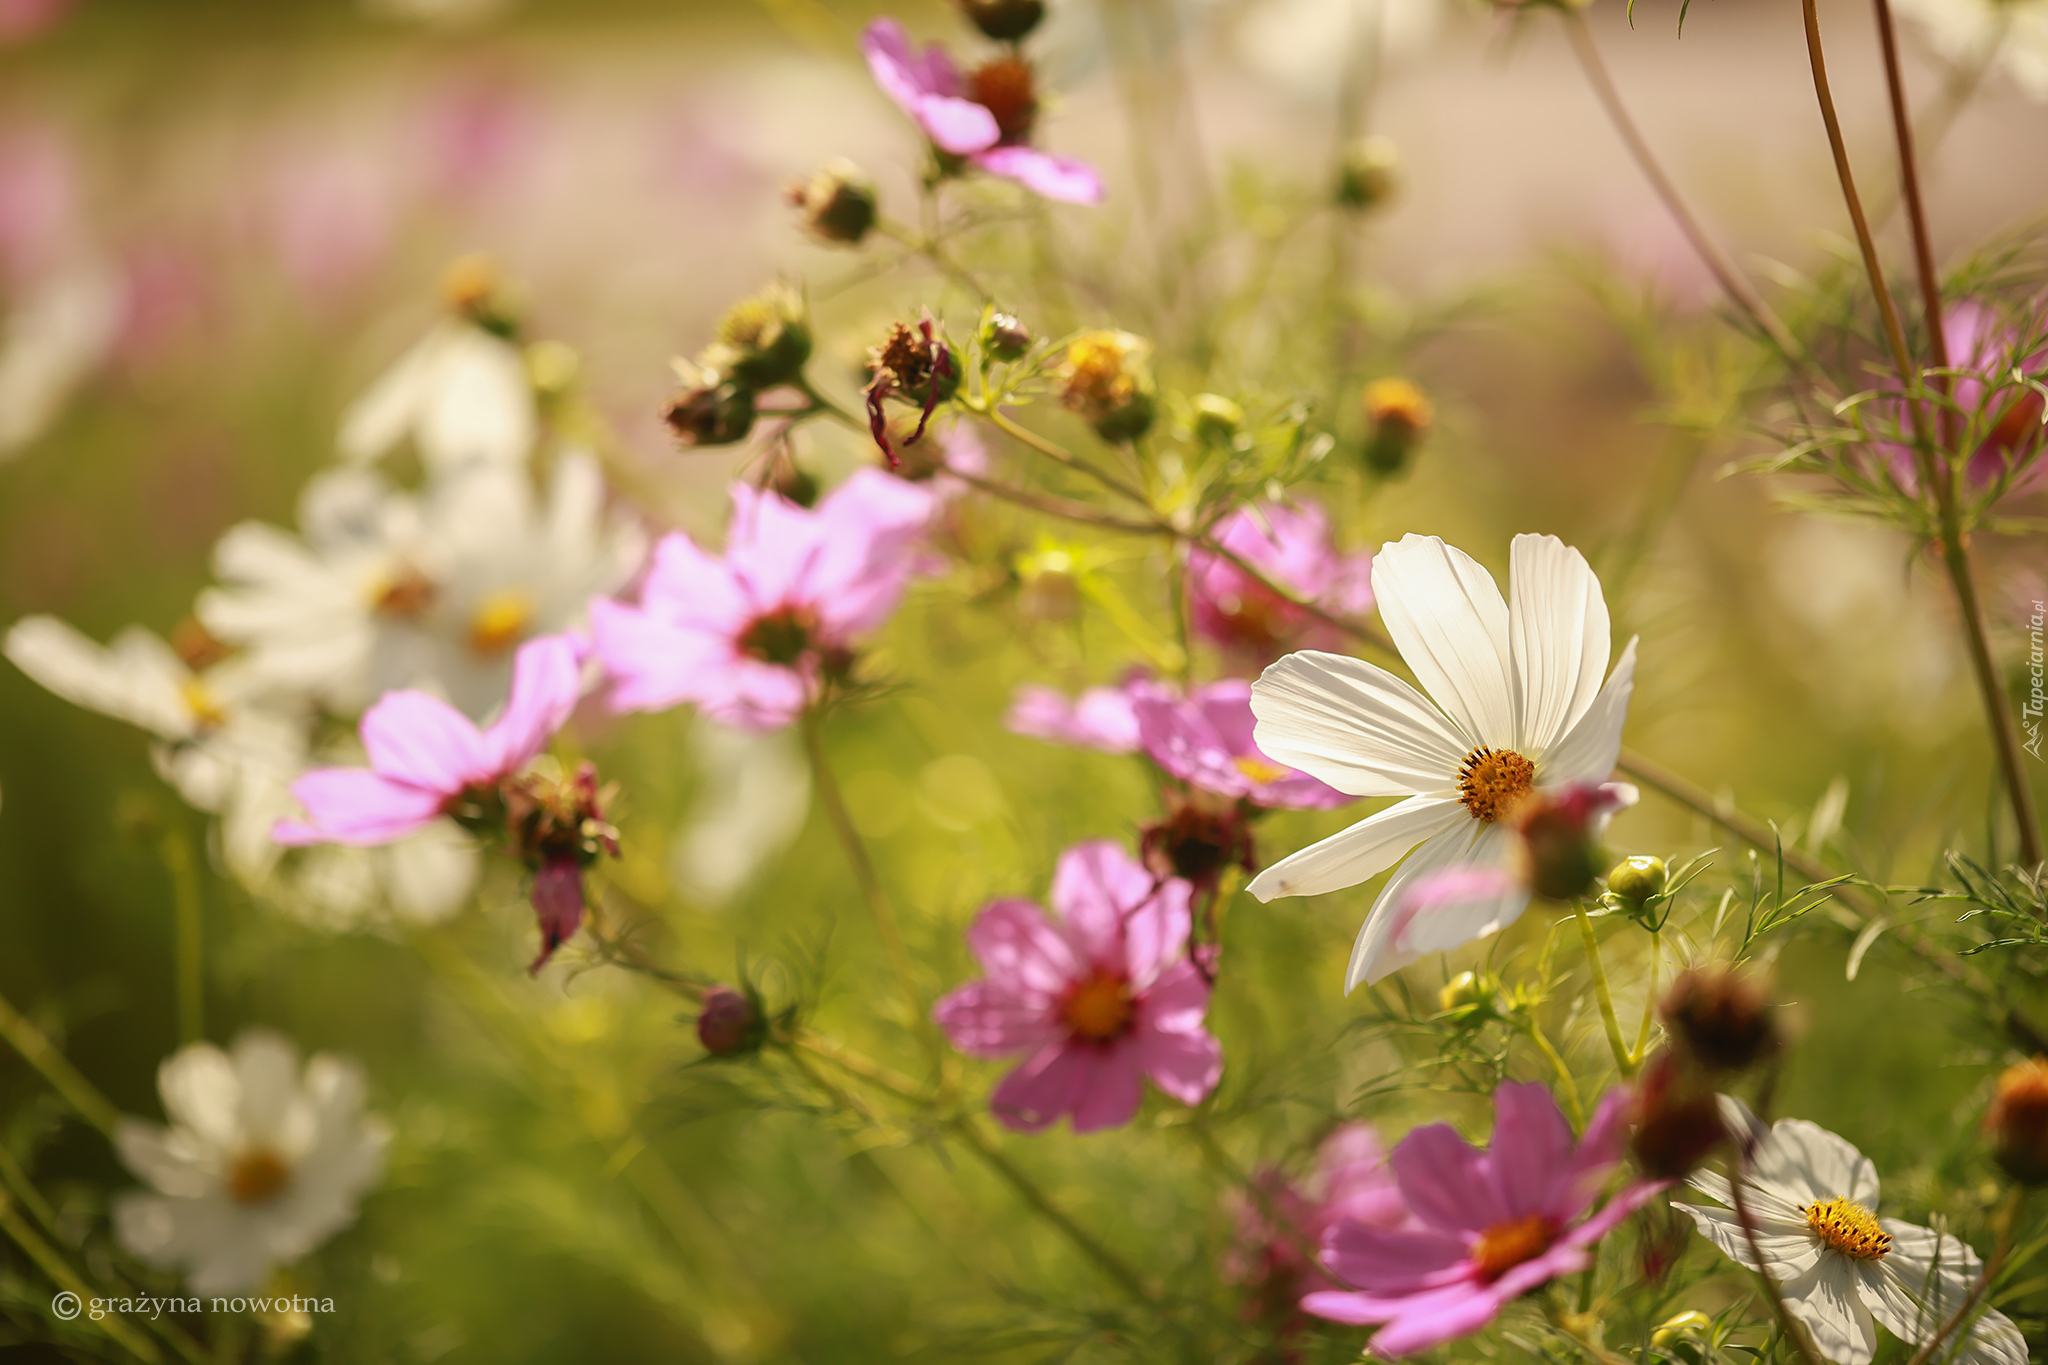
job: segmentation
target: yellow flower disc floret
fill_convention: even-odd
[[[1883,1231],[1873,1213],[1856,1202],[1840,1198],[1806,1204],[1803,1209],[1809,1228],[1836,1250],[1857,1259],[1874,1260],[1883,1258],[1891,1248],[1891,1236]]]
[[[1533,787],[1534,763],[1514,751],[1481,746],[1470,753],[1459,768],[1457,780],[1460,801],[1476,819],[1488,823],[1494,822]]]

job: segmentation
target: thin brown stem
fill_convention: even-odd
[[[1992,1255],[1984,1264],[1978,1277],[1963,1302],[1909,1360],[1908,1365],[1926,1365],[1944,1341],[1964,1323],[1982,1300],[1992,1280],[2002,1268],[2013,1247],[2027,1194],[2026,1186],[2015,1185],[2000,1215],[1999,1238]]]
[[[1558,10],[1575,54],[1599,101],[1645,178],[1725,294],[1740,308],[1789,363],[1803,372],[1810,372],[1811,363],[1804,350],[1758,292],[1714,244],[1660,164],[1625,105],[1603,61],[1583,16],[1575,9],[1561,6]]]
[[[1912,123],[1904,89],[1890,0],[1874,0],[1899,163],[1900,186],[1908,212],[1920,291],[1933,363],[1938,369],[1949,366],[1939,282],[1931,249],[1931,240],[1917,166]]]
[[[1764,1286],[1767,1299],[1786,1339],[1790,1341],[1804,1365],[1824,1365],[1813,1349],[1803,1325],[1790,1312],[1778,1283],[1767,1267],[1754,1221],[1744,1191],[1745,1169],[1748,1163],[1748,1151],[1746,1146],[1730,1174],[1729,1184],[1732,1205],[1755,1263],[1755,1271]]]

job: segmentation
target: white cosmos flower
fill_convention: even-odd
[[[282,696],[244,660],[231,657],[196,671],[162,638],[133,626],[103,647],[52,616],[31,616],[18,621],[8,632],[0,651],[39,684],[70,702],[139,727],[156,738],[151,757],[159,773],[194,808],[222,816],[222,846],[230,868],[245,882],[260,882],[279,854],[269,836],[273,823],[293,810],[286,786],[303,766],[305,744],[302,725],[292,714],[292,697]]]
[[[513,344],[465,320],[448,318],[436,326],[353,403],[344,416],[338,446],[345,459],[360,463],[377,459],[411,436],[427,469],[438,475],[476,462],[502,468],[524,467],[538,434],[534,397],[522,356]]]
[[[1597,579],[1578,551],[1549,536],[1517,535],[1511,547],[1510,599],[1505,601],[1486,569],[1437,538],[1413,535],[1383,547],[1372,563],[1372,586],[1383,622],[1427,696],[1382,669],[1353,658],[1312,651],[1295,653],[1270,666],[1252,688],[1259,750],[1355,797],[1403,795],[1406,799],[1269,867],[1249,887],[1259,899],[1324,893],[1364,882],[1417,849],[1388,882],[1359,932],[1347,971],[1346,989],[1380,979],[1428,952],[1444,951],[1498,930],[1518,918],[1531,898],[1525,886],[1414,917],[1397,936],[1395,911],[1409,883],[1455,864],[1506,867],[1515,853],[1511,830],[1501,817],[1524,792],[1603,782],[1614,768],[1632,683],[1635,642],[1632,638],[1603,686],[1610,650],[1608,613]]]
[[[2035,101],[2048,101],[2048,4],[2042,0],[1901,0],[1900,9],[1920,24],[1932,46],[1951,63],[1966,69],[1991,58]]]
[[[544,497],[537,497],[525,468],[477,464],[432,482],[422,496],[399,492],[366,470],[332,471],[310,484],[301,511],[302,537],[257,522],[236,526],[216,546],[215,569],[223,585],[200,596],[198,614],[211,631],[248,649],[254,665],[286,685],[310,688],[336,709],[351,713],[392,689],[415,687],[438,693],[477,719],[504,697],[516,647],[526,639],[579,626],[589,600],[618,588],[632,575],[644,552],[644,536],[633,522],[606,512],[602,477],[588,457],[568,453],[557,460]]]
[[[1982,1267],[1973,1249],[1951,1235],[1876,1215],[1880,1188],[1873,1164],[1846,1140],[1802,1119],[1780,1120],[1767,1132],[1740,1102],[1724,1096],[1721,1103],[1732,1130],[1761,1135],[1741,1181],[1765,1267],[1779,1286],[1789,1310],[1809,1329],[1822,1356],[1838,1365],[1865,1365],[1874,1358],[1876,1322],[1907,1343],[1922,1344],[1941,1328],[1967,1299]],[[1944,1341],[1940,1359],[1981,1365],[2025,1365],[2027,1345],[2014,1323],[1997,1311],[1985,1308],[1954,1355],[1955,1338]],[[1731,1208],[1674,1203],[1720,1251],[1752,1271],[1760,1268],[1741,1224]],[[1687,1182],[1696,1190],[1732,1207],[1730,1183],[1721,1175],[1700,1171]]]
[[[122,1161],[153,1189],[118,1195],[113,1208],[115,1233],[126,1249],[156,1267],[181,1269],[193,1294],[238,1294],[259,1287],[271,1267],[299,1259],[356,1218],[359,1198],[380,1176],[389,1133],[380,1120],[362,1115],[363,1080],[354,1065],[325,1054],[311,1057],[301,1074],[294,1045],[272,1032],[248,1031],[235,1040],[232,1055],[206,1043],[188,1045],[164,1061],[157,1078],[170,1128],[123,1117],[114,1137]]]
[[[0,332],[0,461],[18,455],[57,418],[74,391],[104,359],[118,336],[125,303],[120,284],[105,267],[87,264],[54,274],[25,293]]]

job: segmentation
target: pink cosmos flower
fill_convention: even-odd
[[[637,607],[614,601],[594,601],[589,614],[598,653],[613,682],[612,703],[619,710],[656,711],[690,701],[725,723],[765,732],[791,723],[814,697],[824,676],[845,670],[855,641],[887,620],[921,561],[911,545],[932,513],[933,493],[872,468],[857,472],[812,510],[741,482],[732,487],[733,514],[723,556],[710,556],[683,533],[670,534],[659,543]]]
[[[1129,672],[1119,684],[1089,689],[1071,699],[1055,689],[1035,684],[1019,685],[1005,718],[1005,727],[1014,733],[1059,744],[1114,754],[1136,753],[1141,745],[1135,703],[1145,697],[1171,697],[1171,691],[1142,669]]]
[[[1420,954],[1451,949],[1471,940],[1470,917],[1457,912],[1500,901],[1511,893],[1562,900],[1589,893],[1603,864],[1598,843],[1613,814],[1637,803],[1639,790],[1627,783],[1583,784],[1570,784],[1552,793],[1535,793],[1504,815],[1518,841],[1506,864],[1453,864],[1413,880],[1396,903],[1389,941],[1396,952]]]
[[[374,845],[395,841],[442,817],[467,795],[495,788],[537,758],[567,719],[581,695],[582,647],[567,635],[530,639],[516,654],[509,698],[501,716],[481,730],[459,711],[436,697],[412,690],[389,692],[363,715],[359,731],[371,765],[369,769],[317,769],[303,774],[290,789],[307,811],[307,821],[279,821],[271,837],[287,847],[326,843]]]
[[[965,159],[989,173],[1016,181],[1044,198],[1076,203],[1096,203],[1104,189],[1095,171],[1085,163],[1044,153],[1027,145],[1036,106],[1029,69],[1020,58],[1008,57],[992,62],[963,78],[942,47],[933,43],[920,54],[899,21],[885,17],[872,22],[862,34],[861,47],[875,81],[885,94],[913,119],[942,153]]]
[[[1950,397],[1963,414],[1976,415],[1983,436],[1969,458],[1967,477],[1971,485],[1981,487],[1997,479],[2009,462],[2019,464],[2037,455],[2044,445],[2044,400],[2037,390],[2017,387],[2011,376],[2015,370],[2033,379],[2048,377],[2048,348],[2021,355],[2026,340],[2019,329],[2003,321],[1995,310],[1978,300],[1964,299],[1944,309],[1943,328],[1950,364],[1958,373],[1950,381]],[[1912,448],[1893,441],[1877,445],[1899,485],[1911,492],[1919,487]],[[1891,398],[1879,405],[1887,420],[1910,430],[1910,420],[1900,399]],[[2021,479],[2020,487],[2037,482],[2044,466],[2037,462]]]
[[[1200,686],[1185,700],[1155,692],[1131,698],[1141,749],[1171,776],[1212,793],[1267,808],[1330,809],[1355,799],[1300,771],[1269,759],[1255,745],[1250,683],[1238,678]]]
[[[1267,502],[1229,514],[1215,529],[1216,541],[1307,601],[1339,615],[1361,615],[1373,606],[1370,553],[1341,554],[1332,547],[1327,515],[1312,501],[1295,505]],[[1277,595],[1222,556],[1197,548],[1189,556],[1189,580],[1195,632],[1231,653],[1262,665],[1292,650],[1304,648],[1341,649],[1344,643],[1336,630]]]
[[[1302,1298],[1304,1310],[1332,1321],[1382,1325],[1369,1345],[1385,1359],[1409,1355],[1481,1329],[1511,1300],[1558,1276],[1576,1273],[1589,1263],[1588,1249],[1669,1182],[1633,1182],[1588,1218],[1595,1197],[1620,1160],[1625,1140],[1626,1091],[1616,1089],[1605,1096],[1578,1144],[1555,1102],[1541,1083],[1507,1083],[1495,1091],[1496,1124],[1490,1151],[1476,1151],[1445,1123],[1412,1130],[1397,1146],[1390,1161],[1403,1203],[1415,1222],[1400,1229],[1342,1220],[1323,1240],[1323,1264],[1353,1290],[1318,1290]]]
[[[1320,1146],[1314,1171],[1304,1187],[1298,1187],[1277,1170],[1266,1170],[1255,1177],[1260,1197],[1246,1197],[1240,1202],[1236,1244],[1226,1265],[1227,1275],[1250,1288],[1252,1317],[1295,1318],[1301,1296],[1309,1287],[1339,1287],[1312,1259],[1327,1233],[1342,1222],[1395,1229],[1409,1220],[1377,1132],[1368,1124],[1350,1123],[1338,1127]]]
[[[1181,953],[1190,931],[1190,889],[1185,882],[1157,879],[1114,842],[1098,841],[1072,846],[1060,858],[1051,893],[1057,920],[1026,900],[997,900],[984,908],[966,935],[986,977],[939,1000],[933,1015],[958,1050],[982,1058],[1027,1056],[995,1089],[990,1108],[1007,1127],[1038,1132],[1068,1114],[1076,1133],[1120,1126],[1134,1117],[1141,1098],[1143,1076],[1173,1098],[1190,1105],[1201,1102],[1218,1083],[1223,1063],[1220,1045],[1202,1027],[1211,988]]]

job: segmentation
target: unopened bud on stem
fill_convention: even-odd
[[[1677,1045],[1704,1067],[1729,1072],[1744,1070],[1776,1053],[1780,1043],[1767,991],[1754,980],[1726,967],[1687,970],[1675,981],[1658,1006],[1659,1012]]]
[[[697,1037],[708,1053],[717,1057],[730,1057],[757,1050],[765,1037],[765,1023],[755,1001],[749,994],[730,986],[714,985],[704,992],[696,1025]]]
[[[857,246],[873,227],[878,218],[877,197],[873,184],[859,167],[841,157],[828,162],[807,181],[792,182],[786,190],[786,201],[797,210],[807,231],[820,241],[838,245]]]
[[[1983,1121],[1996,1161],[2014,1179],[2027,1186],[2048,1183],[2048,1059],[2036,1057],[2008,1068],[1999,1078],[1994,1098]]]

